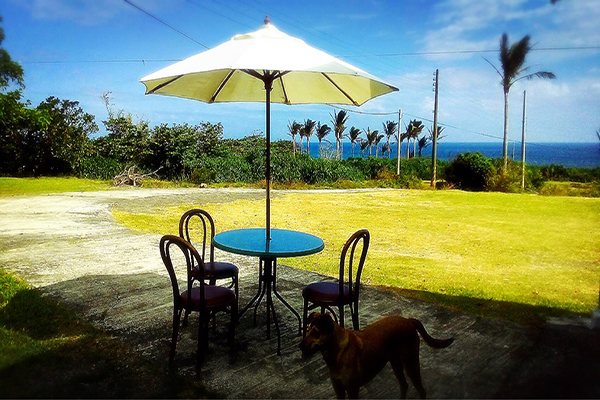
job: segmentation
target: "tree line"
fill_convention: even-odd
[[[421,135],[425,127],[420,120],[413,119],[405,127],[405,131],[398,135],[398,123],[393,121],[382,122],[382,130],[373,130],[369,127],[360,129],[353,126],[348,129],[347,124],[349,116],[346,110],[339,110],[331,114],[331,126],[306,118],[302,124],[296,121],[289,121],[287,135],[292,138],[294,155],[297,152],[309,152],[311,137],[315,136],[319,144],[319,157],[329,156],[323,154],[322,146],[324,141],[328,142],[327,137],[332,133],[335,141],[335,151],[334,158],[339,159],[344,159],[344,152],[343,141],[345,137],[351,144],[351,157],[355,158],[355,146],[360,152],[360,156],[364,158],[367,150],[367,156],[379,157],[379,149],[381,149],[381,157],[391,158],[392,146],[400,141],[400,146],[404,140],[408,141],[406,159],[417,156],[421,157],[423,149],[430,145],[433,140],[433,128],[428,128],[429,133]],[[438,126],[438,140],[442,138],[443,127]],[[302,145],[306,140],[306,148]],[[299,137],[299,143],[295,140]],[[411,149],[411,139],[413,148]],[[384,138],[385,142],[381,143]],[[395,144],[392,140],[396,140]]]
[[[223,125],[205,122],[194,125],[184,124],[162,124],[150,128],[148,121],[135,121],[133,116],[123,110],[115,111],[110,102],[110,92],[103,95],[108,117],[103,123],[107,133],[104,137],[93,137],[99,132],[94,116],[84,111],[77,102],[50,96],[35,107],[23,97],[24,81],[22,67],[11,59],[7,51],[0,47],[0,176],[44,176],[71,175],[88,178],[110,179],[134,165],[144,172],[160,171],[161,179],[188,181],[193,183],[232,182],[256,183],[264,180],[265,146],[264,136],[258,134],[239,139],[223,139]],[[331,126],[307,119],[304,123],[290,122],[287,127],[292,140],[275,142],[272,146],[273,181],[285,184],[377,181],[377,186],[400,187],[418,187],[431,176],[431,162],[419,156],[432,139],[432,129],[426,134],[421,120],[411,120],[400,133],[396,122],[384,121],[381,130],[348,126],[348,113],[342,109],[331,114]],[[490,160],[477,153],[467,153],[450,162],[440,162],[440,176],[449,186],[473,190],[512,190],[518,169],[495,160]],[[600,180],[600,169],[584,172],[550,166],[528,169],[528,186],[536,188],[546,179],[568,179],[587,182]],[[304,139],[308,148],[313,134],[320,144],[333,134],[336,145],[335,157],[312,158],[302,150]],[[396,174],[396,161],[391,159],[392,140],[410,143],[400,175]],[[344,159],[344,138],[351,142],[352,158]],[[4,31],[0,26],[0,46],[4,39]],[[355,157],[355,146],[360,150],[361,158]],[[438,138],[444,128],[437,126]]]

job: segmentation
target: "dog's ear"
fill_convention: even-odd
[[[321,333],[328,334],[333,333],[334,329],[334,322],[330,314],[326,313],[327,314],[322,314],[319,323],[319,328]]]

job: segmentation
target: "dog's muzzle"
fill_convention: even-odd
[[[303,358],[307,358],[319,351],[319,350],[318,346],[314,346],[309,348],[306,343],[306,339],[300,342],[299,349],[301,350]]]

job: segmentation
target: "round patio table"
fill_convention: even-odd
[[[218,234],[213,238],[213,243],[216,248],[236,254],[259,257],[260,261],[259,274],[259,285],[257,293],[240,313],[240,317],[253,305],[255,306],[254,313],[254,322],[256,326],[256,315],[258,306],[266,294],[267,308],[267,339],[270,339],[270,317],[272,313],[275,326],[278,337],[278,345],[277,354],[280,354],[281,343],[279,327],[272,298],[273,293],[295,316],[299,322],[299,334],[301,334],[301,328],[302,324],[300,315],[276,290],[276,270],[277,258],[286,257],[296,257],[314,254],[323,250],[324,244],[322,238],[309,234],[291,230],[271,229],[271,239],[267,241],[265,228],[251,228],[226,231]]]

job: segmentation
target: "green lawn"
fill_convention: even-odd
[[[363,276],[365,283],[401,289],[407,295],[485,314],[519,319],[574,312],[588,314],[597,306],[600,277],[600,199],[569,197],[549,197],[523,194],[477,193],[454,191],[388,190],[351,192],[276,192],[272,200],[272,227],[306,231],[320,236],[325,241],[325,251],[315,256],[284,260],[287,265],[335,276],[341,247],[350,234],[361,228],[370,229],[372,240]],[[264,200],[241,200],[224,204],[183,204],[178,207],[149,210],[143,213],[130,213],[114,209],[114,214],[119,222],[135,230],[163,234],[176,233],[179,216],[187,209],[195,207],[206,208],[213,216],[219,230],[264,226]]]
[[[83,179],[68,177],[63,178],[51,177],[29,178],[18,178],[0,177],[0,197],[38,195],[52,193],[70,192],[75,191],[95,191],[108,189],[112,186],[112,182],[106,181]]]

